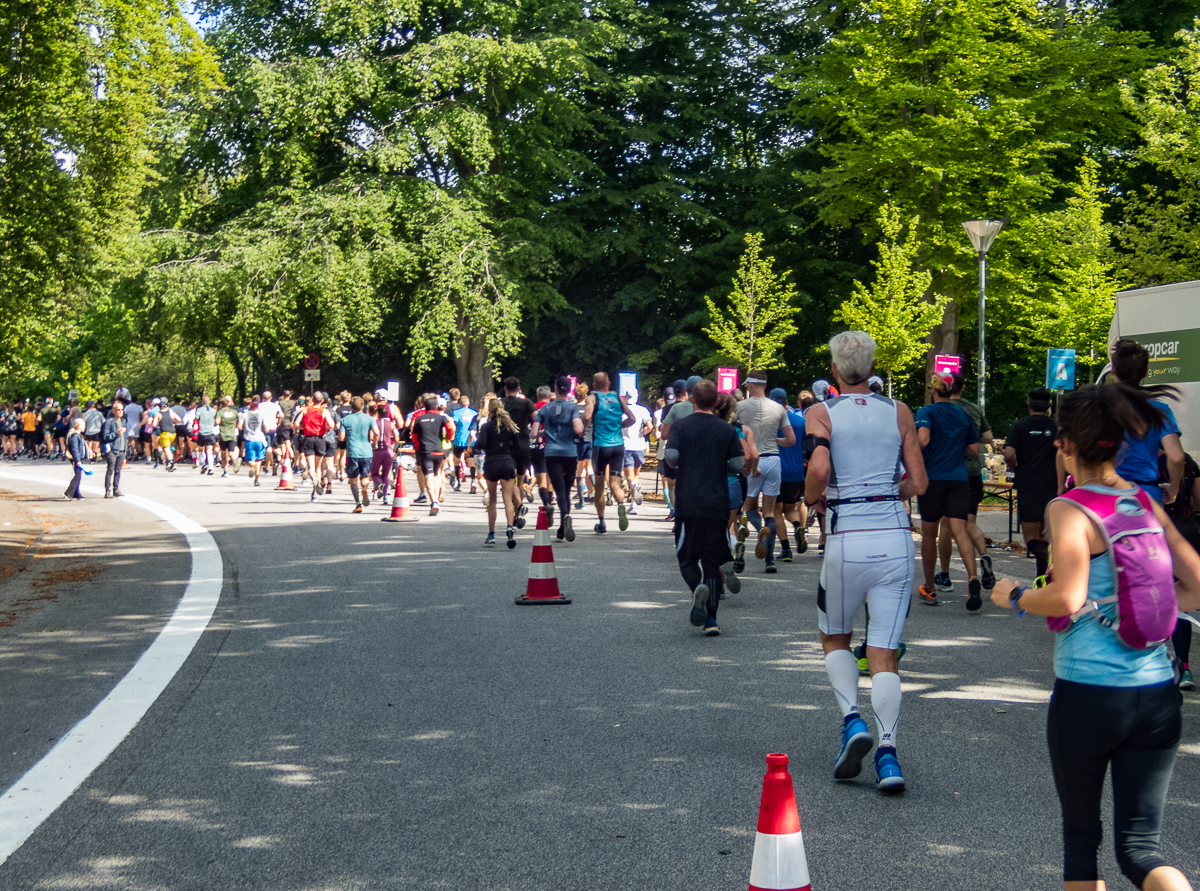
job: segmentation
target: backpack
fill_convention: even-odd
[[[1090,615],[1115,632],[1124,644],[1134,650],[1154,649],[1170,637],[1175,628],[1178,614],[1172,559],[1164,530],[1153,510],[1151,498],[1139,487],[1114,494],[1103,493],[1084,488],[1072,489],[1056,500],[1069,502],[1085,513],[1104,534],[1108,555],[1117,583],[1117,594],[1088,602],[1072,616],[1048,618],[1047,622],[1052,631],[1065,632],[1076,621]],[[1116,602],[1117,618],[1113,621],[1098,610],[1098,605]]]

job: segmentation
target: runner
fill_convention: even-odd
[[[284,416],[281,406],[273,400],[273,394],[268,390],[264,390],[258,408],[258,412],[262,422],[262,429],[266,446],[265,461],[271,468],[273,477],[278,475],[279,450],[278,445],[278,431]]]
[[[593,530],[601,535],[607,531],[604,520],[605,497],[601,497],[601,487],[610,490],[617,504],[619,529],[624,532],[629,526],[621,485],[624,456],[624,443],[622,429],[637,423],[624,398],[611,391],[609,377],[603,371],[593,375],[593,392],[589,395],[583,418],[585,422],[591,421],[594,425],[592,462],[595,472],[597,487],[594,500],[598,521]]]
[[[240,414],[234,406],[234,398],[230,395],[226,395],[221,402],[221,407],[217,410],[215,420],[222,470],[221,478],[228,477],[228,467],[230,460],[235,459],[238,434],[241,421]]]
[[[360,513],[370,502],[368,487],[374,455],[374,446],[379,440],[379,429],[375,419],[364,412],[365,403],[361,397],[353,397],[350,402],[351,413],[342,419],[339,437],[343,443],[346,454],[346,475],[355,503],[354,513]]]
[[[518,442],[520,450],[515,457],[517,468],[517,481],[513,491],[517,499],[518,517],[525,517],[526,507],[520,503],[522,496],[531,503],[533,499],[531,489],[524,490],[525,480],[531,464],[529,433],[531,420],[536,411],[535,403],[522,395],[519,380],[511,376],[503,380],[506,394],[502,399],[503,407],[518,428]]]
[[[577,493],[576,510],[582,510],[587,502],[594,498],[594,475],[592,471],[591,460],[593,448],[593,432],[594,426],[591,422],[585,421],[583,435],[576,440],[577,456],[576,489]],[[574,396],[577,405],[580,409],[581,416],[587,404],[588,386],[583,383],[577,383]]]
[[[530,458],[539,497],[547,511],[548,523],[553,526],[552,492],[546,468],[545,453],[545,437],[534,431],[535,425],[531,425],[531,441]],[[535,405],[535,414],[551,400],[554,394],[550,387],[538,387]]]
[[[241,414],[241,423],[246,461],[250,468],[254,487],[260,486],[260,476],[267,449],[267,441],[263,424],[263,417],[259,410],[261,403],[257,397],[253,397],[249,411]]]
[[[835,780],[855,778],[874,741],[858,709],[859,672],[850,644],[856,610],[866,602],[870,612],[866,652],[879,739],[875,761],[878,789],[889,792],[903,791],[905,783],[896,755],[896,734],[901,702],[901,686],[898,670],[899,641],[910,606],[915,552],[904,505],[913,495],[922,496],[928,483],[912,413],[905,404],[871,393],[866,381],[874,370],[875,342],[865,331],[847,331],[830,340],[833,374],[846,396],[812,406],[807,415],[805,449],[809,456],[804,502],[810,507],[823,504],[829,517],[827,550],[817,594],[818,622],[827,672],[843,717],[842,747],[834,763]]]
[[[397,443],[397,428],[392,418],[388,403],[376,403],[373,407],[377,429],[377,435],[372,452],[371,479],[374,484],[375,493],[385,507],[390,504],[392,480],[392,471],[394,464],[394,450]]]
[[[1049,415],[1051,396],[1049,389],[1037,388],[1028,393],[1028,415],[1015,421],[1010,427],[1005,442],[1004,454],[1006,465],[1014,471],[1018,518],[1028,555],[1034,557],[1037,577],[1044,575],[1049,565],[1049,550],[1044,523],[1046,507],[1065,487],[1065,474],[1060,471],[1057,445],[1058,425]]]
[[[340,430],[341,417],[328,392],[320,391],[320,406],[327,416],[329,424],[323,436],[326,444],[325,456],[321,460],[321,477],[324,487],[323,493],[327,495],[333,495],[333,486],[335,479],[341,480],[341,468],[336,462],[338,443],[338,434]]]
[[[159,449],[154,467],[157,467],[160,461],[168,472],[173,472],[175,468],[175,452],[174,445],[177,435],[176,429],[183,418],[164,402],[157,417]],[[86,411],[84,417],[86,423],[87,415]]]
[[[419,443],[422,467],[430,500],[430,516],[438,515],[443,497],[443,487],[444,477],[442,472],[445,459],[443,440],[444,434],[453,437],[455,431],[453,421],[445,414],[438,409],[438,396],[429,393],[424,402],[425,412],[416,419],[414,427],[414,444]]]
[[[470,407],[470,398],[464,394],[458,398],[458,407],[453,411],[451,418],[455,426],[455,434],[453,442],[453,452],[456,490],[461,488],[461,484],[466,478],[469,469],[470,481],[470,494],[476,494],[476,468],[474,460],[467,455],[476,429],[474,423],[478,413]]]
[[[325,486],[323,482],[324,465],[328,448],[326,435],[332,428],[332,419],[323,406],[320,393],[316,392],[305,405],[303,412],[299,417],[297,426],[302,436],[301,454],[305,463],[308,478],[313,486],[310,501],[315,502],[319,495],[325,494]]]
[[[671,427],[676,423],[692,413],[693,408],[689,395],[688,383],[683,380],[677,380],[672,384],[673,403],[666,413],[658,432],[660,441],[665,442],[669,441]],[[675,485],[674,470],[664,462],[660,462],[660,472],[664,481],[665,500],[668,508],[667,520],[673,520],[675,515],[674,507]]]
[[[781,466],[778,448],[796,445],[795,433],[785,408],[766,396],[767,375],[765,371],[755,370],[749,372],[744,385],[749,396],[737,405],[736,420],[752,429],[759,457],[757,469],[748,479],[747,497],[744,506],[747,517],[758,533],[755,557],[764,560],[765,573],[777,573],[774,550],[777,533],[775,506],[782,487]],[[758,510],[758,495],[762,496],[761,515]]]
[[[495,542],[495,528],[497,512],[497,484],[500,488],[506,519],[506,544],[509,549],[516,548],[515,531],[525,525],[525,520],[515,514],[519,500],[515,492],[518,456],[523,453],[518,426],[505,409],[502,400],[494,399],[484,403],[487,420],[479,426],[478,435],[471,449],[472,454],[484,453],[483,473],[487,488],[488,532],[484,546],[493,546]]]
[[[727,479],[729,473],[741,473],[745,464],[743,448],[734,428],[713,415],[719,395],[715,383],[701,379],[692,388],[693,412],[673,424],[665,455],[665,462],[676,471],[676,516],[674,534],[678,564],[692,596],[689,620],[695,627],[703,626],[705,636],[719,636],[720,630],[716,618],[724,586],[722,567],[732,561],[726,527],[728,519],[729,490]]]
[[[560,376],[556,381],[554,399],[538,411],[532,429],[533,435],[537,438],[544,430],[545,440],[545,461],[548,477],[556,496],[560,512],[560,524],[557,534],[558,539],[573,542],[575,537],[571,516],[570,488],[575,479],[577,460],[576,438],[583,436],[584,428],[581,409],[570,397],[570,377]],[[553,523],[548,507],[548,523]]]
[[[215,462],[215,447],[217,440],[217,411],[211,404],[210,396],[203,395],[195,414],[195,419],[197,427],[197,446],[200,453],[200,473],[212,476]]]
[[[623,469],[626,486],[626,496],[627,510],[630,515],[636,515],[638,506],[643,503],[640,476],[649,444],[647,439],[653,428],[652,417],[648,409],[638,403],[638,390],[631,388],[624,394],[627,404],[635,419],[635,423],[622,429],[624,452]]]
[[[142,414],[140,439],[143,449],[143,460],[148,463],[153,457],[156,468],[158,464],[158,451],[159,447],[158,434],[159,416],[161,412],[160,401],[156,398],[152,398],[146,409]],[[68,428],[73,424],[73,419],[69,413],[68,418]],[[73,403],[72,409],[76,408]]]
[[[917,498],[922,524],[921,554],[925,583],[917,589],[922,601],[935,606],[938,602],[935,578],[938,527],[943,517],[949,518],[951,533],[968,572],[968,597],[965,608],[975,612],[982,607],[981,583],[976,577],[975,551],[967,532],[967,518],[971,497],[965,458],[979,454],[978,434],[972,421],[965,411],[952,401],[953,377],[949,374],[934,374],[931,381],[933,402],[918,410],[915,421],[929,482],[925,494]]]
[[[740,471],[727,473],[727,483],[729,498],[728,537],[734,561],[722,566],[725,588],[732,593],[740,593],[739,564],[744,571],[744,544],[737,538],[741,528],[738,522],[747,493],[747,478],[757,467],[758,455],[752,430],[748,426],[734,422],[737,400],[729,393],[720,394],[714,413],[721,420],[732,425],[742,444],[744,463]]]
[[[789,520],[793,525],[797,553],[804,554],[807,550],[808,544],[805,532],[807,521],[807,510],[804,503],[805,464],[803,450],[803,442],[805,435],[804,414],[789,408],[786,391],[781,388],[774,388],[770,394],[770,398],[785,408],[788,420],[792,426],[795,445],[779,447],[781,475],[780,496],[776,505],[776,526],[784,531],[780,539],[781,549],[780,560],[787,563],[793,560],[786,524]]]

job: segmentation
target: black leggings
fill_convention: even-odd
[[[570,513],[570,488],[574,483],[578,461],[576,457],[558,456],[548,456],[544,459],[549,480],[557,498],[561,518]]]
[[[1143,687],[1123,688],[1081,684],[1057,679],[1048,714],[1047,732],[1051,761],[1062,812],[1064,844],[1064,881],[1099,881],[1097,854],[1102,837],[1101,800],[1106,770],[1111,763],[1114,809],[1114,840],[1117,860],[1123,874],[1140,889],[1149,871],[1166,864],[1159,854],[1163,811],[1181,733],[1181,694],[1173,682]]]
[[[1191,622],[1185,619],[1179,619],[1175,630],[1172,636],[1172,640],[1176,658],[1186,666],[1190,664],[1190,650],[1193,630]]]

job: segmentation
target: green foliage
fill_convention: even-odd
[[[788,273],[778,275],[773,272],[774,258],[761,256],[763,237],[761,233],[746,233],[746,248],[733,283],[733,290],[728,299],[728,314],[706,296],[705,300],[712,324],[704,330],[720,350],[721,355],[745,370],[778,368],[783,364],[780,355],[787,339],[798,331],[794,319],[800,309],[793,304],[796,294],[795,286],[786,281]]]
[[[882,237],[878,245],[879,259],[872,263],[876,271],[876,280],[869,288],[856,280],[853,296],[842,304],[834,316],[852,329],[866,331],[876,340],[876,367],[885,374],[890,396],[893,376],[924,362],[929,347],[926,337],[943,316],[949,298],[941,296],[928,297],[933,276],[927,271],[916,266],[922,248],[916,234],[920,219],[913,217],[906,229],[899,208],[886,204],[880,211],[877,220]]]

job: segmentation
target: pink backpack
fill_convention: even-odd
[[[1081,618],[1092,615],[1106,627],[1111,628],[1125,645],[1135,650],[1155,649],[1171,636],[1177,621],[1177,606],[1172,559],[1164,531],[1153,510],[1151,498],[1139,487],[1114,494],[1102,493],[1085,488],[1074,488],[1055,500],[1067,501],[1084,512],[1105,535],[1108,555],[1117,583],[1117,593],[1112,596],[1088,601],[1082,609],[1069,617],[1052,617],[1047,620],[1050,629],[1061,633]],[[1111,620],[1098,610],[1099,604],[1117,603],[1117,619]]]

